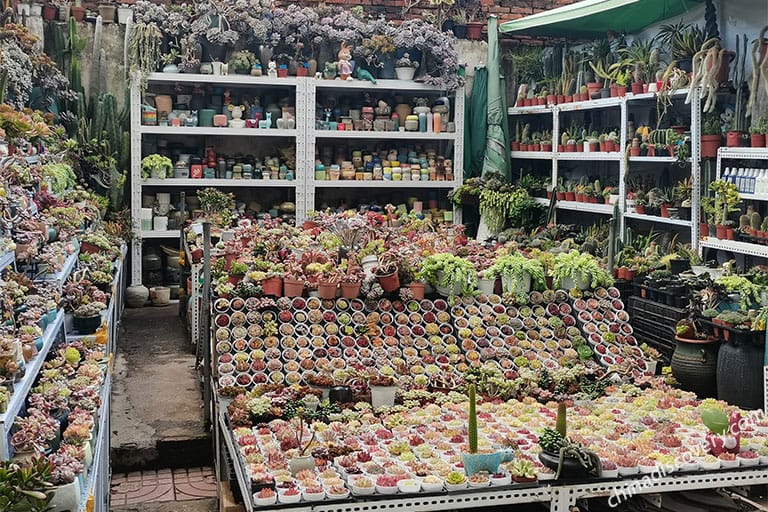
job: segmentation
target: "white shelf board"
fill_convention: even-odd
[[[686,227],[691,228],[691,220],[685,220],[661,217],[642,214],[639,214],[635,212],[625,212],[624,217],[626,218],[650,222],[657,223],[674,225]]]
[[[720,158],[739,159],[768,159],[768,147],[764,148],[733,147],[732,147],[720,147],[718,150],[718,155]]]
[[[420,132],[406,131],[402,132],[388,131],[369,131],[325,130],[314,130],[314,136],[318,139],[358,139],[389,140],[454,140],[458,137],[456,133],[442,132]]]
[[[550,205],[551,201],[551,199],[539,197],[533,197],[534,201],[538,203],[548,207]]]
[[[361,181],[353,180],[329,180],[325,181],[314,181],[315,188],[453,188],[459,185],[455,181],[398,181],[376,180]]]
[[[607,98],[584,101],[558,104],[556,107],[561,112],[603,108],[617,107],[621,105],[623,98],[619,97],[610,97],[612,98]]]
[[[576,211],[611,215],[614,210],[614,205],[608,204],[576,202],[577,201],[557,201],[557,208],[560,209]]]
[[[649,93],[644,93],[636,95],[631,93],[627,94],[626,98],[628,102],[636,101],[651,100],[656,100],[659,93],[653,92]],[[676,97],[687,95],[688,89],[676,89],[670,93],[671,96]]]
[[[552,114],[552,108],[548,106],[544,105],[536,105],[538,106],[516,107],[512,107],[508,108],[508,115],[515,115],[538,114]]]
[[[768,246],[733,240],[723,240],[712,237],[708,237],[700,241],[700,246],[721,250],[725,250],[757,257],[768,258]]]
[[[768,195],[761,194],[743,193],[739,193],[740,197],[744,200],[763,201],[768,201]]]
[[[43,347],[33,359],[26,364],[26,370],[23,378],[19,382],[15,383],[13,392],[7,406],[6,412],[0,415],[0,423],[4,426],[1,435],[7,436],[13,424],[13,420],[18,414],[22,406],[25,401],[33,383],[37,377],[40,369],[57,335],[61,330],[65,315],[63,310],[59,310],[55,320],[52,324],[48,325],[43,335]]]
[[[167,178],[165,179],[148,179],[141,182],[143,187],[151,186],[168,187],[237,187],[260,188],[268,187],[273,188],[292,188],[296,186],[297,180],[282,180],[244,179],[207,179],[203,178],[199,179],[187,178]]]
[[[555,157],[559,160],[564,160],[562,161],[572,160],[595,161],[613,161],[618,162],[624,155],[620,152],[556,152]]]
[[[164,239],[162,238],[171,239],[175,239],[179,238],[179,230],[151,230],[147,231],[141,231],[139,236],[143,239]]]
[[[297,77],[275,78],[266,76],[256,77],[248,75],[231,74],[225,75],[192,74],[182,73],[150,73],[147,77],[147,82],[160,83],[219,84],[228,85],[275,86],[283,85],[286,86],[296,86],[297,82]]]
[[[171,136],[223,136],[232,137],[236,136],[245,137],[295,137],[299,131],[295,129],[274,129],[214,127],[185,127],[163,126],[148,126],[142,125],[140,131],[143,134],[153,134]]]
[[[55,281],[62,283],[66,280],[74,269],[77,263],[79,256],[79,251],[69,255],[66,260],[60,271],[55,274],[48,274],[41,277],[41,280],[46,281]]]
[[[365,90],[376,89],[384,89],[408,91],[442,92],[440,88],[433,87],[420,82],[401,80],[391,80],[385,79],[379,80],[374,84],[368,81],[358,80],[351,80],[343,81],[338,78],[333,80],[315,80],[316,89],[361,89]]]
[[[629,160],[630,162],[641,163],[665,163],[670,164],[677,163],[677,157],[661,156],[656,156],[652,157],[644,156],[638,156],[636,157],[630,157]],[[687,158],[686,161],[690,163],[690,158]]]
[[[553,158],[554,154],[553,152],[531,151],[511,151],[510,156],[517,159],[526,159],[549,160]]]

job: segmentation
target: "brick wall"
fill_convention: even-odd
[[[384,14],[389,20],[400,20],[404,18],[420,17],[425,13],[435,9],[430,4],[429,0],[362,0],[324,0],[326,4],[337,5],[342,5],[350,7],[361,5],[365,8],[366,12],[375,15]],[[497,15],[501,22],[523,17],[560,6],[574,3],[578,0],[478,0],[481,5],[481,13],[486,16],[492,14]],[[308,0],[299,0],[295,1],[283,0],[276,0],[276,5],[281,6],[295,4],[312,6],[317,5],[318,1]],[[404,17],[403,10],[407,5],[413,5]],[[485,19],[481,15],[480,19]]]

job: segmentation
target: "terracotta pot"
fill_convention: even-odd
[[[732,131],[734,130],[726,132],[726,147],[740,147],[741,145],[742,133],[738,131]]]
[[[709,233],[709,229],[708,224],[704,223],[699,223],[699,227],[700,237],[704,237],[708,236]]]
[[[115,5],[106,4],[102,4],[98,6],[98,10],[99,14],[102,18],[103,23],[113,23],[115,19],[116,9]]]
[[[546,99],[542,97],[537,97],[536,100],[536,105],[539,106],[545,106],[546,104]]]
[[[655,147],[654,145],[649,145],[646,156],[652,157],[656,156]]]
[[[726,228],[725,231],[727,241],[728,240],[734,240],[735,238],[735,233],[734,229],[730,228]]]
[[[576,152],[576,144],[567,144],[566,147],[566,152]]]
[[[425,293],[425,283],[415,282],[411,282],[408,286],[412,293],[414,300],[423,300]]]
[[[614,85],[611,85],[610,88],[610,97],[618,97],[619,95],[619,90],[618,86]]]
[[[303,281],[296,280],[288,278],[283,278],[283,292],[284,296],[289,297],[300,297],[303,293],[304,285]]]
[[[286,78],[288,75],[288,69],[286,68],[278,68],[277,70],[277,74],[278,78]]]
[[[568,103],[573,102],[573,96],[571,95],[565,95],[565,102]]]
[[[308,73],[308,68],[302,65],[303,66],[298,66],[296,70],[296,76],[299,77],[306,77]]]
[[[600,147],[599,143],[589,143],[589,152],[598,152],[600,151]]]
[[[669,218],[669,214],[667,205],[662,204],[660,207],[660,213],[661,217],[665,218]]]
[[[471,21],[467,23],[466,39],[471,40],[478,40],[482,39],[482,31],[484,23],[476,21]]]
[[[628,89],[627,86],[618,86],[617,88],[619,98],[620,97],[625,97]]]
[[[551,199],[553,195],[553,192],[550,190],[548,190],[546,195],[547,197],[547,199]]]
[[[514,151],[519,151],[520,149],[520,143],[518,142],[512,142],[511,145],[511,150]]]
[[[565,200],[565,193],[563,192],[556,192],[556,199],[559,200]]]
[[[546,152],[551,152],[552,150],[552,144],[541,144],[541,151]]]
[[[635,208],[635,212],[638,214],[645,214],[645,210],[644,205],[638,205],[636,204]]]
[[[565,145],[561,144],[558,144],[557,147],[558,152],[563,153],[561,152],[565,152]]]
[[[531,150],[537,152],[541,151],[541,145],[539,144],[534,143],[532,146],[533,146]]]
[[[390,293],[396,291],[400,286],[399,277],[397,271],[381,276],[377,276],[380,285],[385,292]]]
[[[765,147],[766,143],[766,136],[763,134],[751,134],[750,137],[751,147],[756,148],[760,148]]]
[[[557,103],[557,96],[553,94],[548,94],[546,97],[546,103],[549,105],[553,105]]]
[[[47,4],[43,6],[43,17],[45,20],[52,21],[57,18],[58,11],[56,6],[51,4]]]
[[[575,201],[575,192],[565,192],[565,200],[568,201]]]
[[[348,299],[353,299],[358,297],[360,291],[361,285],[360,281],[356,283],[341,283],[340,287],[341,289],[341,297]]]
[[[563,95],[557,95],[557,103],[560,104],[565,103],[565,96]]]
[[[631,147],[630,148],[630,156],[635,157],[640,156],[640,153],[641,149],[638,145],[637,147],[633,146]]]
[[[633,95],[638,95],[643,93],[643,83],[641,82],[633,82],[631,86],[631,88]]]
[[[700,144],[702,158],[716,158],[718,149],[722,143],[722,136],[718,134],[713,135],[702,135],[700,139],[701,145]]]
[[[262,286],[264,295],[270,295],[280,297],[282,294],[283,280],[278,277],[273,277],[262,280]]]
[[[584,146],[583,142],[582,144],[577,143],[575,146],[576,146],[576,152],[584,152]]]
[[[318,282],[318,296],[322,299],[334,299],[336,296],[337,287],[337,283],[333,282]]]
[[[244,274],[230,274],[228,277],[228,282],[234,286],[235,286],[239,283],[244,279]]]
[[[85,16],[86,10],[84,7],[78,7],[74,5],[70,7],[70,15],[75,18],[76,21],[81,22],[83,21]]]
[[[599,94],[600,89],[602,89],[602,83],[600,82],[592,82],[587,84],[588,92],[589,99],[593,99],[595,94]]]
[[[727,239],[726,229],[727,229],[725,226],[721,225],[717,225],[716,228],[716,235],[718,239],[723,240]]]

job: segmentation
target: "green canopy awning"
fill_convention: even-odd
[[[609,31],[620,33],[636,33],[648,26],[679,15],[701,4],[703,0],[584,0],[573,4],[542,12],[523,18],[506,22],[499,26],[499,32],[578,39],[590,39],[604,36]]]

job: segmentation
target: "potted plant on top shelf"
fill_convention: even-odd
[[[403,80],[408,81],[413,80],[416,71],[419,66],[419,62],[410,59],[409,53],[405,53],[402,58],[397,59],[395,62],[395,72],[398,80]]]

